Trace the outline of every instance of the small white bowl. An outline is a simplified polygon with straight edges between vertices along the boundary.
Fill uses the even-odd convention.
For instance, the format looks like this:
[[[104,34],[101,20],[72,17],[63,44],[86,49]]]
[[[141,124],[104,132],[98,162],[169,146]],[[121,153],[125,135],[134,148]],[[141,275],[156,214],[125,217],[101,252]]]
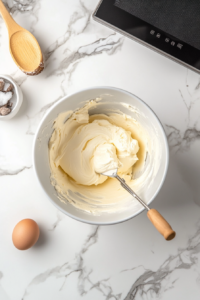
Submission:
[[[3,121],[12,119],[18,112],[20,108],[23,101],[23,95],[21,89],[17,83],[8,75],[6,75],[0,74],[0,78],[4,79],[9,82],[13,84],[14,88],[14,93],[12,98],[11,101],[14,104],[12,109],[10,113],[9,114],[4,116],[0,115],[0,120],[2,120]]]
[[[98,98],[102,99],[103,105],[92,110],[92,114],[101,113],[106,113],[107,109],[111,108],[118,109],[136,119],[143,125],[142,122],[147,124],[148,123],[152,129],[148,132],[156,132],[156,140],[152,140],[159,144],[159,150],[160,164],[157,172],[152,184],[150,186],[146,182],[146,195],[144,199],[147,204],[151,203],[158,193],[165,179],[168,167],[169,157],[168,142],[163,128],[158,118],[148,105],[136,96],[126,91],[117,88],[109,87],[93,87],[78,92],[65,97],[59,101],[46,113],[39,126],[35,135],[33,150],[33,163],[36,176],[43,190],[46,194],[51,202],[60,210],[67,215],[79,221],[91,224],[106,225],[122,222],[134,217],[144,210],[140,203],[135,202],[133,209],[126,209],[122,211],[118,211],[111,213],[106,213],[99,215],[94,215],[77,208],[68,202],[62,202],[58,198],[55,190],[50,181],[50,172],[48,148],[49,138],[51,137],[53,130],[53,123],[58,114],[65,111],[74,110],[83,106],[85,101]],[[135,107],[138,111],[142,112],[142,116],[129,109]],[[130,196],[127,192],[127,196],[130,197]],[[125,103],[127,105],[121,105]]]

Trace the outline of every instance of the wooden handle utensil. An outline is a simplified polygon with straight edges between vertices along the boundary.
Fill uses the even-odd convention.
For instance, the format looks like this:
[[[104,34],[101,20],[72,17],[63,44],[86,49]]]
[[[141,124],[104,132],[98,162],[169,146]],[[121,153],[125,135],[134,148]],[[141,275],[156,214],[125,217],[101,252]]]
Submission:
[[[149,219],[158,231],[163,235],[166,240],[171,240],[175,237],[176,233],[175,232],[170,225],[156,209],[150,209],[149,211],[148,209],[147,215]]]
[[[143,205],[147,211],[147,215],[149,219],[158,231],[163,235],[166,240],[171,240],[175,237],[176,233],[173,230],[169,224],[162,216],[158,211],[154,209],[150,209],[146,203],[127,185],[124,179],[117,175],[117,169],[113,169],[115,170],[110,170],[101,174],[109,177],[118,179],[118,180],[121,184],[121,186]]]
[[[9,38],[9,48],[13,59],[17,65],[22,71],[28,75],[36,75],[40,73],[44,68],[43,58],[41,50],[39,45],[35,37],[28,31],[17,24],[6,9],[4,5],[1,0],[0,1],[0,12],[6,24],[8,30]]]

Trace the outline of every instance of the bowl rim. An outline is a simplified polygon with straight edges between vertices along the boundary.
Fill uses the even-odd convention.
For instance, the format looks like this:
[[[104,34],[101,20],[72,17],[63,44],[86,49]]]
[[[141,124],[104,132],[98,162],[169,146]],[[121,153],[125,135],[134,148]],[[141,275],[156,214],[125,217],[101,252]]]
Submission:
[[[11,76],[4,74],[0,74],[0,78],[5,79],[7,81],[8,81],[13,84],[15,92],[16,92],[16,103],[14,107],[9,114],[5,116],[1,116],[0,114],[0,120],[9,120],[13,118],[18,112],[20,108],[23,101],[23,95],[20,87],[19,86]]]
[[[148,205],[155,199],[159,192],[165,180],[167,174],[169,163],[169,147],[167,137],[163,126],[160,120],[156,114],[147,103],[134,94],[123,89],[109,86],[93,86],[95,87],[91,87],[79,90],[77,92],[71,93],[63,97],[55,103],[52,106],[45,114],[39,124],[36,131],[33,142],[32,154],[33,164],[33,169],[39,183],[47,197],[50,201],[55,207],[66,215],[80,222],[92,225],[112,225],[124,222],[129,220],[135,217],[141,213],[146,209],[143,207],[137,212],[130,216],[126,218],[124,218],[118,221],[104,222],[100,222],[88,221],[84,219],[78,217],[72,214],[65,210],[56,203],[54,201],[47,193],[39,179],[39,177],[36,169],[35,156],[36,146],[38,134],[44,121],[51,111],[53,111],[55,107],[73,95],[77,95],[85,91],[99,89],[108,89],[116,91],[119,91],[137,99],[138,100],[148,108],[157,120],[160,126],[161,130],[163,134],[166,152],[166,156],[165,169],[163,174],[162,179],[155,193],[151,199],[148,203]]]

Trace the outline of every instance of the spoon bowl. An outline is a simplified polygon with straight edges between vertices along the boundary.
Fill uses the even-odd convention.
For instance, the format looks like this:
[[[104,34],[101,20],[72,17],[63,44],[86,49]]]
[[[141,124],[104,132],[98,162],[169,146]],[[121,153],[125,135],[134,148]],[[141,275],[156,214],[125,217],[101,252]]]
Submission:
[[[36,75],[40,73],[44,68],[43,58],[41,50],[39,44],[34,36],[28,31],[17,24],[9,14],[1,0],[0,1],[0,12],[6,24],[8,30],[9,38],[9,44],[10,52],[15,63],[25,74],[30,75]]]
[[[29,32],[25,30],[15,32],[11,37],[10,40],[10,52],[13,58],[13,59],[20,69],[25,73],[31,75],[36,75],[30,73],[40,73],[44,67],[42,62],[43,60],[42,53],[39,45],[35,37]]]

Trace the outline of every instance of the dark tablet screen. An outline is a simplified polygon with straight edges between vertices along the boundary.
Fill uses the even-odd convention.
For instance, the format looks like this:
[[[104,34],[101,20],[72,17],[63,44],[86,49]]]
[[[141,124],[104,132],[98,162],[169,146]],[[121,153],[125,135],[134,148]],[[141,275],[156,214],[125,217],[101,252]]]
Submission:
[[[93,15],[95,20],[110,26],[124,34],[165,55],[187,66],[200,73],[200,0],[101,0]]]
[[[171,35],[196,48],[200,50],[200,0],[115,0],[115,6],[116,6],[130,13],[136,17],[158,28]]]

